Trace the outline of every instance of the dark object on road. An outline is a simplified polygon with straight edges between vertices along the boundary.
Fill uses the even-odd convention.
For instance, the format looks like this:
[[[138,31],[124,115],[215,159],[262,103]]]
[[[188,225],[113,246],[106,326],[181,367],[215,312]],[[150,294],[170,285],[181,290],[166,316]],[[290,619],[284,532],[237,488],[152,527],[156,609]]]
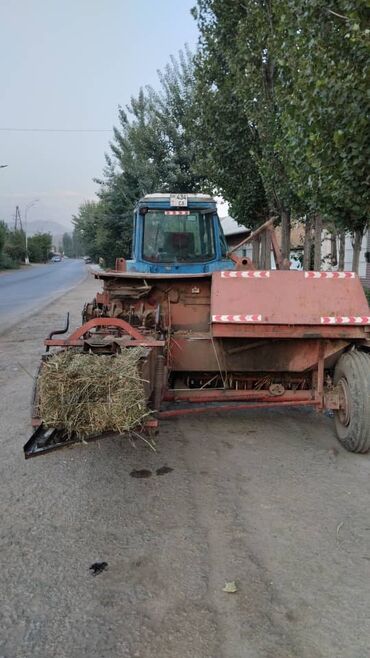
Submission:
[[[91,264],[92,262],[92,258],[87,256],[86,255],[83,259],[86,265],[87,264]]]
[[[88,568],[92,571],[92,575],[95,576],[101,573],[108,567],[108,563],[104,561],[99,561],[94,563]]]
[[[134,478],[147,478],[151,477],[153,471],[145,469],[138,470],[134,469],[130,472],[130,476]]]
[[[165,465],[156,470],[156,475],[159,476],[172,472],[174,469]]]
[[[144,390],[144,406],[149,412],[138,429],[154,433],[161,420],[190,414],[223,413],[233,410],[290,406],[309,406],[321,411],[334,410],[337,437],[347,449],[357,453],[370,450],[370,318],[368,305],[361,282],[355,273],[334,271],[287,271],[290,262],[283,259],[274,230],[272,218],[228,251],[218,216],[216,200],[205,194],[149,194],[140,200],[135,211],[132,260],[117,257],[115,269],[94,271],[94,277],[103,282],[103,290],[83,309],[83,324],[66,338],[45,339],[46,347],[103,355],[128,352],[138,346],[145,349],[140,376]],[[251,241],[260,242],[269,259],[272,244],[276,268],[258,270],[246,256],[238,257],[235,253]],[[43,420],[35,415],[34,424]]]

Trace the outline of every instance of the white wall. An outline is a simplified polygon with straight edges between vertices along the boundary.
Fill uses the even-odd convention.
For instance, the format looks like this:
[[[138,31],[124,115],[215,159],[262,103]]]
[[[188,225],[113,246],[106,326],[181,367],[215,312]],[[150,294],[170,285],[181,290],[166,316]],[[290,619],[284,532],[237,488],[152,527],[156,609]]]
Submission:
[[[359,271],[358,273],[360,277],[366,277],[366,263],[364,255],[367,249],[367,233],[365,233],[364,237],[363,237],[359,263]],[[346,236],[345,245],[345,265],[344,269],[349,272],[352,268],[352,262],[353,250],[351,240],[349,236]]]
[[[331,249],[330,234],[324,229],[322,236],[322,259],[324,259],[322,266],[323,271],[332,269],[330,263],[330,258],[325,259],[325,257],[331,255]],[[352,267],[353,249],[350,235],[345,238],[345,256],[344,271],[351,271]],[[367,250],[367,243],[368,235],[366,232],[362,241],[362,245],[359,262],[359,277],[366,277],[366,263],[364,254]],[[339,239],[337,242],[337,248],[339,251]]]

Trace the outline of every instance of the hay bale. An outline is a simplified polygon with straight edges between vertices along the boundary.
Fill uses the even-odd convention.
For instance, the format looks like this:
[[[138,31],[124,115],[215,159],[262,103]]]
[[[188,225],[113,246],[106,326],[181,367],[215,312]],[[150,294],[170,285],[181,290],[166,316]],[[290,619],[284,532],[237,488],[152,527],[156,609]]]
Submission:
[[[139,361],[143,354],[141,347],[127,349],[116,355],[101,355],[77,352],[70,349],[53,355],[43,364],[38,383],[40,417],[46,427],[53,427],[66,430],[69,435],[75,434],[80,438],[108,431],[123,433],[139,425],[148,414],[144,390],[144,383],[140,376]]]

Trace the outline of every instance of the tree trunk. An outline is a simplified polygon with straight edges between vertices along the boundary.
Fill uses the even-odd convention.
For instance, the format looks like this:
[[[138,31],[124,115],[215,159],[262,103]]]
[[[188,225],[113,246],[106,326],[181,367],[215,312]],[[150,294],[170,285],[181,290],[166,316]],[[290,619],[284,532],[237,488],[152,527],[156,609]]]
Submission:
[[[271,268],[271,234],[270,230],[266,230],[268,231],[265,231],[265,260],[263,265],[265,270],[270,270]]]
[[[307,216],[305,226],[304,249],[303,268],[306,272],[311,269],[311,260],[312,238],[312,220],[311,216]]]
[[[345,233],[346,232],[342,231],[339,234],[339,247],[338,264],[338,268],[339,272],[344,270],[345,260]]]
[[[331,243],[331,265],[332,267],[336,267],[338,263],[337,250],[337,238],[336,233],[332,232],[330,237]]]
[[[261,234],[260,239],[260,265],[261,269],[265,269],[266,253],[266,231],[265,231]]]
[[[359,262],[361,249],[362,245],[363,233],[362,229],[356,229],[353,238],[352,242],[353,250],[352,267],[352,271],[358,274],[359,268]]]
[[[320,271],[321,267],[321,250],[322,228],[322,218],[318,213],[314,219],[314,271]]]
[[[260,268],[260,239],[258,235],[253,241],[252,244],[252,261],[256,268]]]
[[[281,232],[282,234],[281,247],[283,259],[290,261],[290,240],[291,224],[290,209],[283,209],[281,213]]]

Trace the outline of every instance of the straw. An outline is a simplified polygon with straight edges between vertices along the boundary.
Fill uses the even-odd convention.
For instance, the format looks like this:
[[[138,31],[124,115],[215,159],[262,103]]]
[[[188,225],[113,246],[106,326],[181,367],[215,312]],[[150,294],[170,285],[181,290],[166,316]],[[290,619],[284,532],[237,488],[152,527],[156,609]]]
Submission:
[[[109,431],[123,433],[141,425],[145,417],[150,413],[147,408],[143,380],[140,376],[140,360],[143,355],[142,347],[126,349],[115,355],[99,355],[91,353],[84,353],[69,349],[53,355],[43,364],[38,383],[40,416],[45,426],[64,430],[70,435],[75,434],[80,438]]]

